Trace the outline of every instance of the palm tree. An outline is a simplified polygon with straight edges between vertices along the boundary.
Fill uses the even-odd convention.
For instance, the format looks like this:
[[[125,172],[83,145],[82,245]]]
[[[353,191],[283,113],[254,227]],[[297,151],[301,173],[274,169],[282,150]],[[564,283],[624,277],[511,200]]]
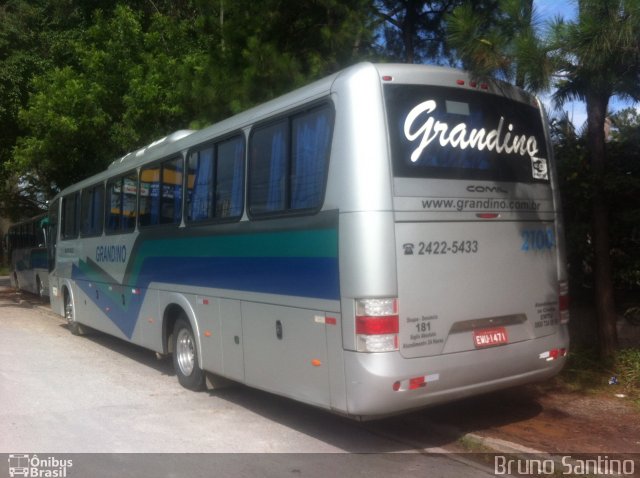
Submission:
[[[532,0],[500,0],[496,3],[486,2],[466,2],[455,10],[447,19],[447,38],[449,46],[455,49],[465,68],[471,71],[478,79],[496,77],[535,92],[549,88],[552,71],[548,53],[536,30],[537,20]]]
[[[610,251],[609,214],[605,189],[605,180],[607,173],[607,161],[605,137],[605,123],[609,101],[614,95],[640,101],[640,0],[578,0],[578,20],[566,23],[558,20],[554,26],[553,49],[561,79],[554,97],[557,104],[562,105],[568,100],[578,99],[586,102],[587,120],[587,144],[593,176],[592,211],[592,233],[594,252],[594,275],[600,351],[602,356],[613,356],[617,343],[616,320]]]

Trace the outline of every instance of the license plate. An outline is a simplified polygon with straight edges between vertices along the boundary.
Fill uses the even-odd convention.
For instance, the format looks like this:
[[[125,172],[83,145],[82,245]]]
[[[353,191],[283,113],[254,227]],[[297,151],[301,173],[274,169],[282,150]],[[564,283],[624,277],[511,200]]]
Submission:
[[[500,345],[508,343],[508,337],[506,329],[503,327],[498,327],[496,328],[477,330],[473,332],[473,340],[476,348],[482,348]]]

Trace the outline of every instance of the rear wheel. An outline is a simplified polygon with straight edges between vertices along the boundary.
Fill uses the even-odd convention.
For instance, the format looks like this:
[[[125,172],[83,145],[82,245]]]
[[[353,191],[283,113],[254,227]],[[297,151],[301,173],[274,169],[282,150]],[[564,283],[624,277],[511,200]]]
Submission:
[[[205,380],[205,376],[202,369],[198,366],[198,355],[195,337],[191,327],[187,319],[183,316],[176,321],[173,333],[173,362],[175,371],[179,381],[182,386],[191,390],[198,391],[204,389]]]

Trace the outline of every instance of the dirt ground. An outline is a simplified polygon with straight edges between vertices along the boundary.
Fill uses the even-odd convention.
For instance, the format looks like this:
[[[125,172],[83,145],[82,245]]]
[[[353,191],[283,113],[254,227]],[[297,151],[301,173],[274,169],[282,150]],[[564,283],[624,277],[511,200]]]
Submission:
[[[444,426],[452,426],[464,432],[514,442],[536,450],[551,453],[640,453],[640,408],[627,399],[614,397],[615,390],[595,394],[573,393],[562,390],[562,385],[558,382],[557,386],[549,385],[531,385],[471,399],[438,408],[431,413],[430,419]]]

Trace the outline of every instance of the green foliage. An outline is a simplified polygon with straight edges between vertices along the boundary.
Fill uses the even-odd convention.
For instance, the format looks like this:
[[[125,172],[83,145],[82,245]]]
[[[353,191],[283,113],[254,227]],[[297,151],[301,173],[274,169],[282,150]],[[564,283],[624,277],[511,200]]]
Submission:
[[[32,92],[26,106],[19,111],[19,124],[29,133],[17,139],[13,156],[5,165],[13,174],[38,185],[47,197],[70,184],[104,169],[109,162],[127,151],[151,141],[161,135],[184,126],[187,122],[188,113],[183,106],[185,91],[180,86],[180,75],[184,66],[183,60],[198,47],[193,29],[187,20],[153,13],[148,18],[127,6],[119,5],[111,11],[95,10],[92,25],[72,40],[67,40],[67,45],[73,52],[72,61],[49,69],[36,76],[31,83]]]
[[[595,176],[592,171],[585,137],[587,133],[577,134],[566,117],[553,120],[551,129],[562,195],[571,283],[577,294],[580,288],[593,289],[594,252],[591,231],[591,204],[596,184],[604,183],[607,205],[610,211],[611,258],[613,263],[613,280],[617,289],[637,290],[640,286],[640,118],[635,109],[629,109],[612,116],[613,126],[610,140],[607,144],[608,169],[604,177]]]
[[[617,374],[618,381],[622,386],[627,394],[634,396],[636,399],[640,399],[640,350],[636,348],[630,348],[618,351],[614,364],[614,369]]]
[[[640,402],[640,350],[636,348],[620,349],[613,358],[603,360],[596,349],[586,348],[579,348],[571,351],[569,355],[567,364],[563,370],[560,378],[564,386],[572,391],[592,393],[598,393],[604,390],[608,392],[623,393],[636,402]],[[613,376],[617,380],[612,384],[608,383]]]
[[[374,14],[381,26],[377,30],[380,37],[378,41],[379,56],[395,61],[410,63],[420,63],[427,62],[443,64],[450,64],[455,60],[449,49],[446,39],[445,29],[447,25],[446,18],[455,8],[466,2],[462,0],[438,0],[434,1],[418,0],[374,0],[373,5]],[[492,2],[480,1],[474,1],[475,8],[479,9],[483,4]]]
[[[640,38],[638,34],[640,27],[640,5],[637,0],[581,0],[578,4],[578,19],[572,22],[557,21],[553,26],[551,43],[554,53],[557,71],[561,73],[554,96],[559,104],[567,100],[577,99],[586,100],[589,95],[609,96],[616,95],[638,99],[640,94],[640,84],[638,80],[638,68],[640,68]]]
[[[200,0],[136,0],[129,2],[91,1],[13,0],[0,8],[0,134],[0,173],[9,180],[0,185],[0,214],[14,211],[29,216],[57,191],[104,168],[112,160],[177,129],[199,127],[269,99],[354,62],[371,42],[369,0],[299,2],[291,0],[216,2]]]
[[[552,66],[549,47],[543,42],[536,31],[537,21],[532,1],[510,0],[500,0],[494,3],[487,3],[466,2],[457,8],[448,17],[448,41],[462,61],[463,65],[479,78],[497,77],[533,91],[548,89],[552,71]]]
[[[369,34],[366,0],[320,0],[313,2],[301,2],[293,0],[268,0],[261,2],[239,0],[232,2],[200,2],[202,32],[210,38],[207,57],[201,67],[204,73],[195,78],[195,89],[198,99],[208,105],[196,118],[198,125],[241,111],[353,63],[368,44]]]

